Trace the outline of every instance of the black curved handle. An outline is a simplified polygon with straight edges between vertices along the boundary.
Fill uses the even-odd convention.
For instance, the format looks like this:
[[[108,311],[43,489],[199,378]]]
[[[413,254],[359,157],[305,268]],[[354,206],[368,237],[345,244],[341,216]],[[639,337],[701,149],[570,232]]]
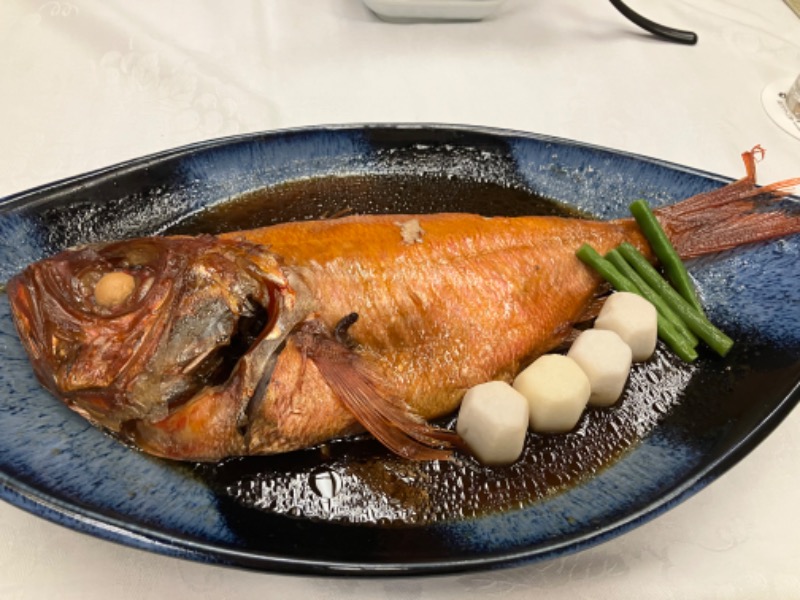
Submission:
[[[665,26],[654,22],[644,17],[630,8],[621,0],[610,0],[611,4],[625,17],[643,29],[657,36],[673,42],[689,45],[693,45],[697,43],[698,37],[696,33],[689,31],[681,30]]]

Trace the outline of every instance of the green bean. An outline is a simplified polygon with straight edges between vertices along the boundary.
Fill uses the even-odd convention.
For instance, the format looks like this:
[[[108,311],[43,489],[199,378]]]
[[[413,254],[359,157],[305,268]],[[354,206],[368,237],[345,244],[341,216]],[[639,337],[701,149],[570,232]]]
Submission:
[[[638,200],[630,205],[630,210],[664,269],[668,278],[674,287],[686,301],[690,303],[697,311],[703,313],[703,308],[697,296],[695,289],[684,264],[646,201]]]
[[[608,252],[605,258],[611,262],[615,267],[635,285],[643,297],[653,304],[659,314],[672,323],[679,333],[684,336],[693,347],[696,346],[699,340],[691,331],[686,324],[680,317],[653,288],[648,285],[646,281],[637,273],[625,259],[617,248]]]
[[[661,339],[683,360],[687,362],[693,362],[698,356],[698,355],[691,340],[683,335],[674,325],[674,324],[660,314],[657,314],[657,336]]]
[[[689,329],[721,356],[725,356],[732,346],[734,341],[711,323],[702,312],[698,311],[673,288],[635,247],[625,241],[618,249],[626,260],[653,289],[659,293],[670,306],[685,322]]]
[[[618,291],[625,291],[642,295],[634,283],[624,275],[609,261],[604,258],[593,248],[588,244],[583,244],[576,254],[580,260],[595,270]],[[692,362],[698,357],[692,343],[684,336],[666,319],[662,315],[658,315],[657,321],[658,335],[680,358],[687,362]]]
[[[638,293],[636,286],[627,278],[609,261],[604,258],[589,244],[583,244],[576,253],[578,258],[596,271],[617,290]]]

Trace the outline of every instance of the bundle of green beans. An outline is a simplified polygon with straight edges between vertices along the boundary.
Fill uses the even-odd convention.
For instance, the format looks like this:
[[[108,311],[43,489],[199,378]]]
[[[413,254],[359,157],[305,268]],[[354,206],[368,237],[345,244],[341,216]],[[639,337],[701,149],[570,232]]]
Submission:
[[[588,244],[584,244],[577,252],[578,258],[594,269],[617,290],[635,293],[650,301],[657,310],[658,336],[683,360],[691,362],[698,357],[696,347],[700,339],[721,356],[725,356],[733,345],[733,341],[709,321],[703,310],[685,266],[646,201],[638,200],[631,205],[630,210],[664,269],[667,278],[663,277],[634,246],[626,242],[610,252],[604,257]]]

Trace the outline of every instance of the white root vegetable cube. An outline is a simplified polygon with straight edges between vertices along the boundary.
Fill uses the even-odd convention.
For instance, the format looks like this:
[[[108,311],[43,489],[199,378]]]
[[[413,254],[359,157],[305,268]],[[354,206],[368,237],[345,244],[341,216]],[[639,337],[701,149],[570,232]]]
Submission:
[[[567,355],[577,363],[589,379],[591,390],[589,404],[593,406],[609,406],[613,404],[620,398],[630,371],[632,360],[632,351],[619,335],[612,331],[599,329],[591,329],[582,332],[573,343]]]
[[[513,382],[513,387],[527,398],[529,409],[529,427],[537,433],[562,433],[572,430],[578,422],[590,396],[590,383],[586,375],[575,361],[564,355],[551,354],[541,356],[518,375]]]
[[[617,292],[608,297],[594,324],[595,329],[611,330],[618,334],[631,348],[633,362],[646,361],[654,352],[657,340],[657,312],[653,304],[641,296],[628,292]]]
[[[467,391],[462,401],[457,420],[456,431],[481,463],[489,465],[511,464],[518,459],[523,449],[528,422],[528,404],[525,398],[505,382],[492,381],[475,386]]]

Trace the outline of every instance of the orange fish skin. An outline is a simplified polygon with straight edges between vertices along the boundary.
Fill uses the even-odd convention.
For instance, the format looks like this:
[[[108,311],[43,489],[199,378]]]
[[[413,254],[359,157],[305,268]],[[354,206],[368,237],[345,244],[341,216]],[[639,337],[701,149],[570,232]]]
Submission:
[[[646,250],[642,236],[631,220],[608,222],[547,217],[489,218],[464,214],[439,214],[426,216],[358,216],[326,221],[289,223],[266,228],[223,235],[224,239],[242,240],[269,248],[310,290],[312,311],[331,331],[343,317],[355,311],[360,318],[348,331],[360,351],[378,366],[387,387],[426,420],[455,411],[464,392],[472,385],[494,379],[510,381],[523,364],[560,344],[593,299],[600,280],[576,258],[575,251],[585,242],[604,252],[627,240]],[[284,350],[278,359],[265,400],[259,405],[260,417],[250,420],[255,433],[249,447],[252,453],[269,453],[305,447],[348,432],[358,425],[353,416],[308,363],[301,369],[302,356],[296,351]]]

